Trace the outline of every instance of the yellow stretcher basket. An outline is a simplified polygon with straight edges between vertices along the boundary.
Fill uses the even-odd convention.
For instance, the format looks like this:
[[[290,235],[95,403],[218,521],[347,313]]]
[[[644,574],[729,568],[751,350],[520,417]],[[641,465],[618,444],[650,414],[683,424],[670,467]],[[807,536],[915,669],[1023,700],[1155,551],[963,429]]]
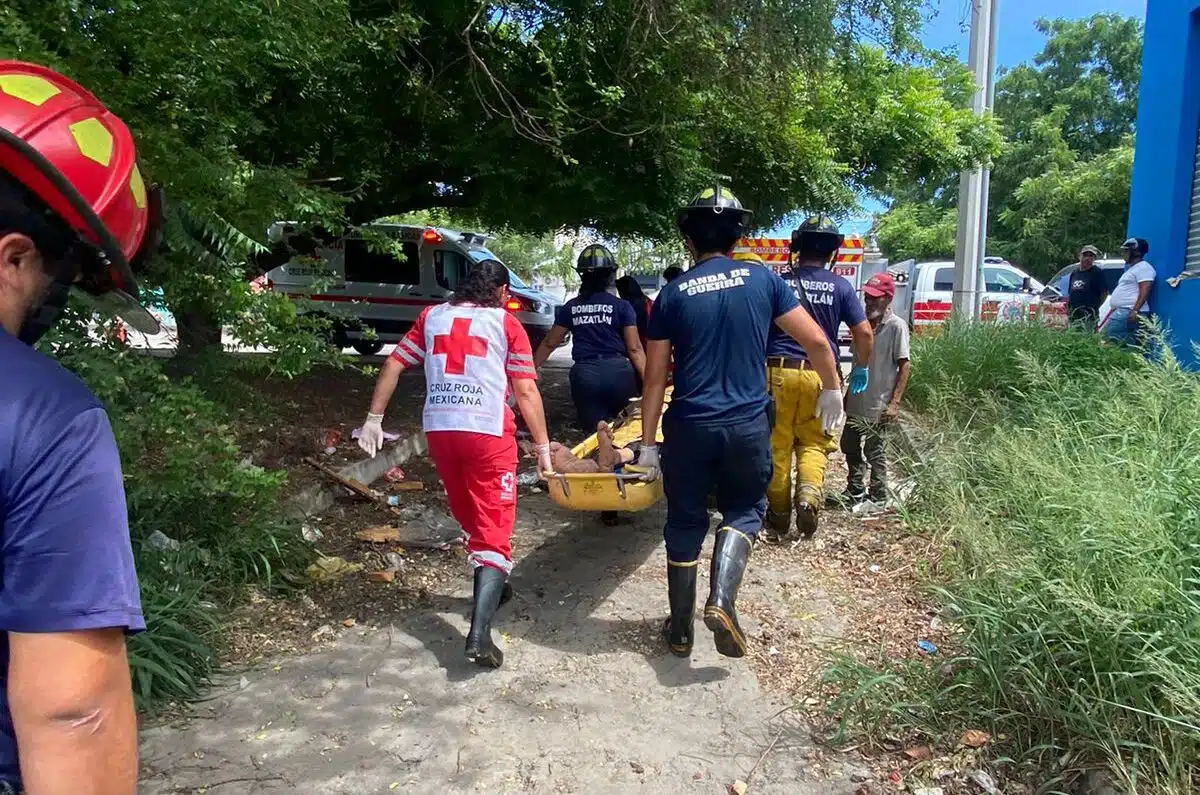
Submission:
[[[551,498],[558,506],[572,511],[593,512],[611,511],[636,512],[650,508],[664,496],[662,478],[652,482],[643,481],[637,472],[623,473],[555,473],[548,478],[547,487]],[[640,400],[630,404],[637,406],[636,415],[622,421],[614,427],[613,442],[615,447],[622,447],[642,438],[642,424],[640,416]],[[595,453],[598,447],[597,435],[593,434],[571,450],[577,458],[585,458]],[[663,441],[660,419],[656,434],[657,443]],[[664,403],[669,402],[671,391],[668,387]]]

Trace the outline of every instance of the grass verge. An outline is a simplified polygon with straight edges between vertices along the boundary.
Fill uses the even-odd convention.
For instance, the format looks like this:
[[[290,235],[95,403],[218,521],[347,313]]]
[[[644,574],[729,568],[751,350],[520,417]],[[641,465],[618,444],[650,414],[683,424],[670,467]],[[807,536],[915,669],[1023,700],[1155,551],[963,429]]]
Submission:
[[[945,613],[959,628],[956,659],[876,671],[843,658],[828,671],[840,694],[834,704],[846,732],[861,735],[885,731],[945,740],[965,728],[986,728],[1006,741],[1006,752],[1053,767],[1106,765],[1128,792],[1185,793],[1200,783],[1200,463],[1200,381],[1171,362],[1149,364],[1133,354],[1101,346],[1094,336],[1022,326],[950,325],[943,336],[915,343],[911,398],[937,443],[927,464],[919,468],[910,519],[917,530],[939,535],[945,552],[932,585]]]

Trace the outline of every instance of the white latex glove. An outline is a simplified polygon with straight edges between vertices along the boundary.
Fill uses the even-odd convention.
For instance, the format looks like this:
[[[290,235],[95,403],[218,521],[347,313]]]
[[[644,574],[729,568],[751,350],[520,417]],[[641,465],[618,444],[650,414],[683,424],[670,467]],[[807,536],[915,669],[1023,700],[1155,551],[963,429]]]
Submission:
[[[824,433],[832,436],[843,425],[845,418],[843,403],[843,395],[840,389],[822,389],[818,399],[816,409],[816,417],[821,420]]]
[[[552,459],[549,444],[534,446],[538,464],[538,472],[544,479],[547,474],[551,474],[554,472]]]
[[[649,481],[657,481],[661,476],[661,471],[659,455],[659,450],[657,445],[645,445],[643,444],[641,448],[637,459],[634,466],[638,469],[644,471],[643,479]]]
[[[373,458],[382,447],[384,439],[382,427],[383,414],[369,414],[360,431],[358,441],[359,446]]]

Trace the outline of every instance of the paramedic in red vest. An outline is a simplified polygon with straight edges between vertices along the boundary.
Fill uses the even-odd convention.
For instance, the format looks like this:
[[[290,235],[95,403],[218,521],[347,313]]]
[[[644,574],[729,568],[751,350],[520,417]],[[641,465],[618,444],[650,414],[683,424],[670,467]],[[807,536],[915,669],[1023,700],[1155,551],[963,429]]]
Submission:
[[[638,465],[657,478],[660,464],[655,435],[663,405],[668,368],[673,350],[675,366],[673,398],[661,424],[664,440],[661,467],[667,499],[666,541],[670,616],[665,626],[670,652],[683,657],[692,653],[698,559],[709,528],[708,497],[714,490],[721,519],[714,546],[704,620],[722,656],[744,657],[747,645],[736,614],[735,601],[747,562],[766,513],[766,490],[772,475],[770,401],[764,364],[768,334],[776,325],[813,352],[812,363],[824,386],[817,408],[831,428],[840,424],[844,411],[837,363],[821,329],[806,312],[789,286],[771,270],[730,258],[737,240],[744,234],[750,214],[728,190],[719,186],[702,191],[679,215],[678,224],[696,265],[660,290],[651,316],[643,406],[644,431]]]
[[[576,262],[582,285],[577,296],[558,308],[554,325],[536,352],[534,363],[539,369],[569,331],[572,336],[572,353],[574,364],[570,372],[570,387],[579,425],[585,433],[595,432],[599,422],[614,419],[638,393],[645,362],[644,352],[638,334],[636,314],[631,303],[615,293],[617,261],[604,245],[594,244],[585,247]]]
[[[778,329],[773,329],[768,340],[766,361],[770,391],[776,407],[777,419],[772,438],[774,473],[768,492],[767,524],[778,539],[788,537],[794,499],[797,532],[805,539],[816,533],[829,454],[838,448],[837,432],[823,423],[817,410],[823,387],[811,350]],[[783,277],[824,333],[824,347],[837,354],[839,327],[844,323],[852,334],[855,362],[849,380],[849,392],[858,395],[867,389],[873,334],[862,303],[850,281],[828,269],[844,239],[831,218],[822,214],[806,219],[793,233],[790,245],[791,267]],[[793,496],[793,473],[797,482]]]
[[[156,246],[160,217],[157,192],[144,184],[129,129],[84,88],[43,66],[0,60],[0,370],[0,706],[0,793],[132,795],[137,787],[137,728],[125,635],[145,629],[132,551],[118,450],[103,406],[80,380],[30,346],[57,321],[72,286],[100,297],[136,329],[154,334],[158,323],[137,304],[133,271]]]
[[[511,538],[515,520],[518,452],[515,417],[507,402],[510,389],[534,440],[540,472],[553,471],[542,400],[537,385],[529,338],[517,319],[502,307],[508,299],[508,269],[495,261],[478,263],[448,303],[426,308],[386,362],[377,381],[367,419],[360,433],[360,446],[373,457],[383,443],[382,418],[403,370],[424,364],[426,391],[423,425],[432,459],[447,491],[450,511],[468,535],[467,549],[474,572],[474,606],[465,651],[467,657],[483,667],[500,668],[504,653],[492,641],[490,623],[497,608],[512,597],[508,579],[512,566]]]

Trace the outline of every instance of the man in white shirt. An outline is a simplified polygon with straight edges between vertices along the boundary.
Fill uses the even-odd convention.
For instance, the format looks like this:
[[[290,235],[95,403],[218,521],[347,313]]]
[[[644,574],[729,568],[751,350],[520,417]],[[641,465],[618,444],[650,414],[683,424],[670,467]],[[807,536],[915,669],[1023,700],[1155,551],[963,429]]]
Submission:
[[[1100,329],[1108,338],[1121,343],[1137,343],[1141,326],[1150,313],[1148,301],[1156,276],[1156,270],[1145,258],[1149,250],[1149,242],[1140,238],[1130,238],[1121,246],[1127,266],[1101,311]]]

